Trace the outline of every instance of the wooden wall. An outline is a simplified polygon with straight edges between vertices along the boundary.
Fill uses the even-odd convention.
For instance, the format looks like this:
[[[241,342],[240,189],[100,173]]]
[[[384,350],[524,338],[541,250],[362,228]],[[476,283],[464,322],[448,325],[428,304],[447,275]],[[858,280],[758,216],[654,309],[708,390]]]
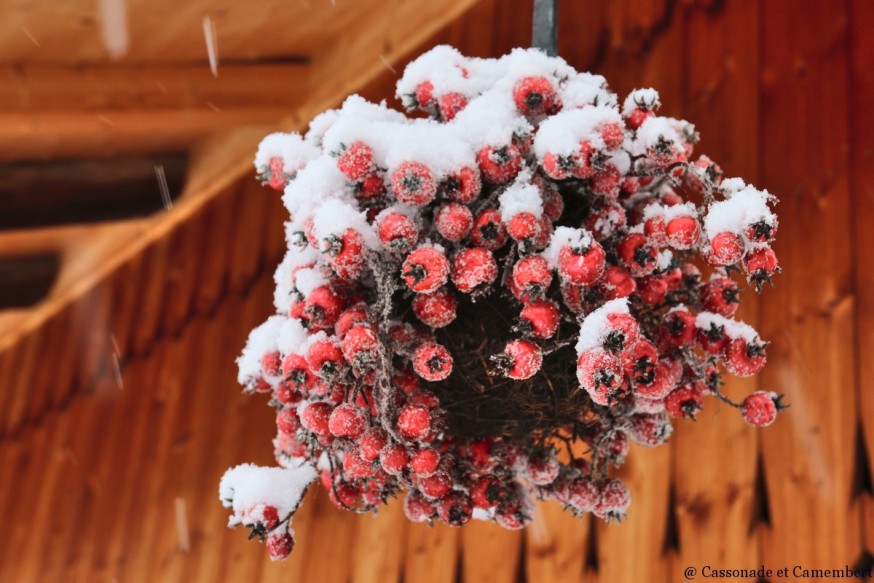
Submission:
[[[758,431],[745,426],[734,412],[708,401],[698,423],[682,422],[668,447],[632,453],[621,473],[634,493],[629,519],[620,526],[573,519],[551,503],[539,505],[534,526],[523,532],[508,532],[480,522],[459,530],[408,524],[396,503],[372,519],[335,510],[323,492],[313,491],[295,520],[298,544],[289,562],[271,565],[261,547],[225,527],[227,516],[217,499],[217,482],[225,467],[244,461],[271,463],[272,414],[262,398],[239,395],[233,361],[250,329],[270,312],[273,267],[281,255],[283,212],[275,194],[247,181],[216,200],[117,273],[113,294],[95,291],[77,312],[58,319],[19,350],[1,359],[0,516],[6,533],[0,546],[0,581],[478,581],[682,581],[685,567],[862,567],[874,564],[874,495],[870,473],[874,457],[874,292],[874,163],[874,39],[874,5],[865,0],[563,1],[559,52],[575,67],[604,74],[620,95],[639,85],[659,88],[666,113],[691,119],[704,136],[700,147],[727,170],[781,197],[777,251],[786,272],[758,299],[748,290],[742,316],[771,341],[768,367],[760,377],[732,384],[728,390],[737,397],[757,387],[785,392],[792,407],[773,427]],[[483,0],[430,43],[449,42],[472,56],[496,56],[529,41],[529,2]],[[370,98],[388,97],[396,75],[389,71],[363,92]],[[51,390],[34,396],[27,391],[48,377]],[[84,339],[71,349],[69,337]]]

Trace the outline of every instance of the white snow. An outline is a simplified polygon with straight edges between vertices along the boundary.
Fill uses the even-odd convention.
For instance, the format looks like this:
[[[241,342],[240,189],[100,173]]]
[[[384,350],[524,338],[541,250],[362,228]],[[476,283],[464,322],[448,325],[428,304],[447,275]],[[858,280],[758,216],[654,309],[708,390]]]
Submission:
[[[517,177],[514,183],[507,188],[499,197],[500,212],[503,223],[508,223],[518,213],[526,212],[530,213],[539,219],[543,212],[543,201],[539,190],[531,181],[531,173],[524,169]]]
[[[592,234],[587,230],[583,228],[576,228],[561,226],[556,228],[553,232],[548,245],[540,254],[549,264],[553,269],[557,269],[559,254],[563,247],[586,248],[592,243],[593,239]]]
[[[587,141],[598,150],[604,149],[605,145],[598,130],[606,124],[615,123],[624,128],[623,122],[616,108],[605,106],[594,106],[581,109],[566,110],[548,118],[541,123],[534,141],[534,152],[541,161],[547,153],[564,156],[574,155],[579,152],[581,142]]]
[[[294,287],[305,297],[309,295],[314,289],[328,284],[329,280],[318,266],[310,268],[304,268],[297,271],[294,275]]]
[[[770,195],[765,191],[760,191],[749,185],[735,192],[728,198],[711,204],[704,219],[704,230],[708,238],[712,238],[720,232],[730,232],[742,234],[746,227],[760,221],[764,221],[770,225],[775,226],[777,219],[768,206]]]
[[[629,313],[628,303],[627,298],[619,298],[607,302],[597,309],[588,314],[583,321],[580,328],[580,332],[576,348],[577,354],[579,355],[586,351],[602,346],[604,340],[610,329],[607,318],[608,314],[619,313]]]
[[[630,114],[635,108],[642,107],[653,110],[660,107],[659,93],[653,88],[646,88],[644,89],[637,89],[631,92],[624,101],[622,113],[626,116]]]
[[[661,138],[670,143],[676,144],[679,148],[682,144],[682,140],[679,134],[668,119],[654,116],[646,119],[637,132],[637,138],[645,148],[654,148]]]
[[[219,497],[225,507],[233,509],[233,514],[229,519],[229,526],[254,524],[261,516],[250,513],[261,505],[271,505],[277,509],[280,522],[296,510],[308,486],[316,478],[317,472],[310,464],[301,462],[299,466],[286,468],[274,467],[263,467],[252,464],[242,464],[227,470],[221,479],[219,489]]]
[[[357,210],[351,203],[336,199],[328,199],[315,212],[313,216],[313,227],[316,238],[322,240],[330,236],[341,237],[347,229],[352,229],[360,233],[368,247],[372,249],[380,249],[380,243],[378,237],[373,228],[368,222],[365,213]]]
[[[238,366],[238,382],[243,385],[247,385],[259,376],[261,372],[261,359],[264,354],[277,350],[277,339],[281,328],[287,317],[279,315],[269,316],[266,321],[251,331],[241,355],[236,361]]]
[[[734,339],[739,338],[743,338],[750,342],[756,340],[759,336],[755,329],[743,322],[727,318],[715,313],[703,311],[696,316],[696,327],[703,330],[709,329],[711,324],[723,327],[728,337]]]
[[[283,169],[286,174],[293,176],[309,162],[319,156],[321,152],[316,146],[306,141],[298,133],[286,133],[278,132],[270,134],[263,138],[259,144],[254,160],[256,171],[260,173],[264,172],[269,168],[270,160],[277,157],[283,160]]]
[[[293,353],[298,353],[301,346],[306,342],[307,338],[308,332],[302,322],[296,318],[287,318],[280,328],[277,340],[277,348],[282,356],[286,356]]]

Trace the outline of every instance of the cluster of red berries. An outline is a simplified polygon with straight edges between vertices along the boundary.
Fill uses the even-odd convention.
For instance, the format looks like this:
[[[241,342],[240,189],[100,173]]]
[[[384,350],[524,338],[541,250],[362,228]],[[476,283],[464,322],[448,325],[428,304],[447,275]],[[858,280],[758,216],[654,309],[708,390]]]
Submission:
[[[608,466],[622,465],[631,441],[649,447],[663,444],[672,432],[671,418],[695,417],[709,394],[738,408],[749,424],[770,425],[782,405],[776,394],[756,392],[737,404],[720,391],[722,371],[741,376],[756,374],[765,364],[766,345],[750,327],[732,318],[741,300],[732,273],[742,271],[758,287],[779,269],[770,245],[778,225],[769,194],[723,176],[719,167],[704,156],[691,160],[697,135],[690,123],[657,116],[658,94],[652,89],[634,91],[621,107],[600,76],[576,72],[561,59],[522,49],[500,59],[467,59],[448,47],[438,47],[410,65],[397,87],[405,106],[425,112],[431,119],[412,118],[356,98],[314,120],[308,135],[273,135],[264,140],[255,163],[262,181],[281,190],[292,217],[287,225],[288,254],[277,272],[276,315],[254,331],[240,361],[240,379],[249,391],[269,393],[277,410],[275,450],[281,466],[314,465],[336,506],[358,512],[371,511],[406,489],[406,513],[412,521],[440,521],[459,527],[474,517],[521,529],[531,518],[532,497],[555,499],[576,513],[592,512],[605,519],[621,519],[631,499],[625,484],[608,476]],[[534,382],[561,345],[577,345],[576,379],[588,395],[573,426],[524,437],[453,435],[450,415],[438,396],[440,383],[452,383],[452,391],[474,391],[454,369],[460,356],[438,340],[459,324],[459,308],[478,301],[499,302],[508,322],[504,349],[483,359],[492,375],[518,382]],[[566,458],[556,435],[587,442],[591,456]],[[287,555],[289,541],[269,538],[271,556]],[[695,264],[698,255],[710,265],[706,278]],[[266,519],[255,524],[267,534],[275,524]]]

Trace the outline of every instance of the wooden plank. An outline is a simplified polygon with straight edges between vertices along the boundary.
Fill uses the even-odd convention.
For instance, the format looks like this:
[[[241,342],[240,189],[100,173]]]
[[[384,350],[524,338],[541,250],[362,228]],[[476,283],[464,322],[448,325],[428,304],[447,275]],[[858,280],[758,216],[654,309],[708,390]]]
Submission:
[[[404,542],[409,522],[404,513],[403,501],[399,498],[380,508],[375,516],[361,516],[356,519],[352,550],[350,580],[356,583],[381,583],[401,580],[403,561]]]
[[[271,108],[286,107],[292,94],[307,82],[308,68],[303,57],[299,63],[287,62],[232,64],[222,66],[220,75],[214,77],[206,64],[178,64],[72,65],[20,63],[13,65],[0,65],[0,109],[7,113],[92,111],[106,114],[113,111],[136,110],[224,109],[259,106]]]
[[[538,503],[535,509],[533,522],[527,529],[524,536],[526,577],[532,581],[576,582],[582,579],[585,568],[587,543],[592,535],[589,531],[589,517],[576,518],[555,502]]]
[[[521,550],[524,537],[521,531],[510,531],[490,522],[472,521],[463,527],[460,534],[461,542],[461,566],[462,580],[474,582],[493,583],[511,583],[516,581],[520,572]]]
[[[757,431],[743,423],[740,415],[715,399],[708,399],[696,422],[677,421],[671,443],[678,547],[670,573],[678,578],[685,568],[717,563],[729,567],[759,563],[758,535],[752,530],[757,444]],[[728,176],[742,176],[747,183],[759,184],[759,169],[760,101],[759,44],[760,28],[758,3],[723,3],[716,11],[700,5],[690,5],[685,16],[686,76],[684,91],[684,113],[703,136],[695,151],[708,155],[719,163]],[[742,379],[726,375],[725,393],[738,400],[757,389],[758,378]],[[744,303],[736,318],[758,327],[758,297],[752,288],[746,288],[742,295]]]
[[[459,529],[451,527],[441,523],[437,523],[432,527],[421,523],[409,524],[406,544],[404,572],[403,581],[426,581],[430,583],[448,583],[455,582],[458,564]]]
[[[138,303],[137,319],[134,323],[134,337],[132,347],[132,354],[141,354],[149,349],[157,334],[163,307],[164,295],[164,278],[171,253],[169,240],[161,239],[145,251],[144,255],[143,268],[139,274],[139,283],[140,295]]]
[[[210,313],[214,310],[225,291],[227,283],[227,274],[230,264],[231,250],[234,243],[230,237],[223,237],[212,246],[210,260],[200,262],[197,278],[198,284],[195,301],[195,310],[204,313]],[[230,231],[233,220],[235,204],[235,198],[231,196],[225,196],[215,200],[211,201],[200,216],[194,219],[208,225],[210,229],[217,233],[226,233]]]
[[[245,181],[239,191],[235,194],[236,208],[230,239],[234,242],[231,250],[229,270],[229,284],[231,291],[240,292],[248,288],[262,264],[262,256],[266,243],[264,235],[265,227],[268,221],[281,221],[280,217],[268,216],[268,204],[275,195],[273,191],[264,188],[254,180]]]
[[[772,525],[763,531],[763,562],[767,565],[792,565],[801,560],[810,565],[851,564],[861,555],[860,516],[851,498],[857,404],[853,391],[856,381],[852,347],[854,310],[851,282],[850,198],[847,177],[848,110],[847,5],[818,0],[806,3],[802,12],[790,2],[779,0],[762,4],[764,97],[762,113],[763,186],[782,197],[778,209],[782,226],[775,249],[786,272],[776,279],[776,288],[763,296],[763,337],[772,342],[762,380],[764,389],[784,391],[793,408],[761,435]]]
[[[874,467],[874,397],[870,389],[874,384],[874,363],[870,357],[874,350],[874,297],[870,291],[874,288],[874,273],[871,268],[874,263],[874,234],[871,229],[870,217],[874,215],[874,120],[870,114],[874,107],[874,39],[865,26],[874,19],[874,6],[869,2],[854,0],[850,4],[850,73],[851,167],[850,180],[851,206],[853,210],[854,258],[854,271],[857,308],[856,317],[855,355],[859,374],[856,385],[859,397],[859,417],[863,430],[862,437],[867,450],[867,467],[869,471]],[[874,548],[874,492],[860,492],[863,497],[863,534],[864,546],[870,553]],[[861,453],[857,463],[857,473],[862,471]]]
[[[211,243],[213,239],[207,231],[205,223],[199,220],[195,220],[186,223],[172,234],[170,247],[172,251],[165,279],[163,304],[164,308],[160,326],[160,335],[176,335],[190,316],[196,288],[200,284],[195,277],[199,264],[213,262],[212,253],[214,247]]]

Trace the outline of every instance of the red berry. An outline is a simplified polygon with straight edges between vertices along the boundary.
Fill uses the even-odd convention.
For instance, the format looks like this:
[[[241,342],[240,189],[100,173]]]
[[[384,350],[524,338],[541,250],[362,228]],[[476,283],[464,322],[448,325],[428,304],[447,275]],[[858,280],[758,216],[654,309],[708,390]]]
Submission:
[[[463,94],[455,92],[450,92],[440,96],[439,101],[439,109],[441,116],[444,121],[451,121],[457,114],[460,111],[465,108],[469,100]]]
[[[353,143],[344,150],[338,159],[338,167],[342,173],[352,181],[357,181],[361,180],[373,172],[375,168],[373,150],[367,145],[359,141]]]
[[[637,296],[646,304],[652,306],[656,306],[664,302],[668,291],[668,283],[665,277],[658,276],[641,277],[637,283]]]
[[[543,297],[552,282],[553,276],[552,270],[547,260],[538,255],[529,255],[517,261],[513,268],[512,275],[512,281],[515,287],[516,297],[524,303],[531,302]]]
[[[328,329],[334,326],[340,314],[344,308],[344,303],[341,296],[329,286],[322,286],[313,289],[305,299],[305,306],[303,314],[310,325],[318,329]]]
[[[700,386],[696,384],[687,384],[679,387],[674,390],[666,396],[664,401],[666,410],[671,417],[678,418],[689,418],[694,419],[698,413],[702,408],[703,402],[703,393]]]
[[[676,308],[667,313],[664,317],[659,330],[659,335],[660,339],[664,344],[673,348],[681,348],[689,345],[694,341],[696,334],[696,323],[695,316],[685,308]]]
[[[269,557],[274,561],[285,560],[291,553],[294,546],[294,540],[291,534],[287,532],[273,532],[268,535],[266,543]]]
[[[475,219],[471,233],[470,240],[473,245],[491,250],[497,250],[505,244],[507,237],[506,230],[502,222],[500,212],[494,209],[489,209],[480,213]]]
[[[578,358],[577,367],[577,377],[581,385],[598,404],[606,405],[612,397],[618,394],[623,390],[624,376],[619,358],[599,348],[582,352]]]
[[[376,427],[371,427],[364,432],[358,442],[359,452],[363,459],[369,461],[373,461],[379,458],[381,450],[384,448],[387,442],[387,436],[383,429]]]
[[[384,471],[390,475],[395,476],[400,475],[407,466],[409,461],[409,457],[404,446],[394,443],[386,446],[380,453],[379,457],[381,466]]]
[[[638,343],[641,338],[640,326],[635,318],[629,313],[618,312],[610,313],[606,315],[607,328],[603,343],[603,347],[610,352],[616,354],[623,353],[631,349]]]
[[[379,356],[379,341],[376,333],[370,325],[363,325],[359,324],[351,328],[346,334],[342,341],[342,352],[346,361],[358,370],[368,369],[376,366]]]
[[[301,426],[301,422],[295,410],[291,408],[286,408],[281,410],[277,413],[276,420],[277,427],[279,431],[288,435],[294,435]]]
[[[365,177],[359,182],[355,184],[355,197],[362,200],[371,200],[384,194],[386,189],[384,179],[381,174],[375,172]]]
[[[605,299],[610,300],[629,296],[635,292],[637,287],[636,281],[626,270],[621,267],[615,266],[610,266],[605,269],[601,282],[605,295]]]
[[[454,242],[460,241],[468,235],[472,228],[473,224],[473,217],[471,212],[465,205],[458,203],[448,203],[439,207],[435,214],[434,223],[437,230],[440,235],[449,241]]]
[[[452,291],[444,287],[430,294],[417,294],[412,301],[412,305],[414,313],[419,320],[425,324],[433,328],[439,328],[447,326],[455,320],[456,316],[457,301]]]
[[[271,157],[268,163],[269,167],[264,176],[268,185],[275,190],[283,191],[290,177],[284,173],[284,162],[281,157]]]
[[[653,447],[661,445],[666,442],[672,433],[673,429],[666,414],[664,412],[651,414],[646,413],[636,414],[631,417],[627,430],[630,438],[635,442],[645,447]]]
[[[312,381],[309,366],[304,356],[294,353],[290,353],[284,360],[282,364],[282,375],[285,381],[291,384],[296,390],[301,390],[310,385]]]
[[[429,500],[420,492],[416,490],[411,490],[406,497],[404,505],[406,515],[409,520],[416,523],[430,521],[436,513],[436,509],[433,503]]]
[[[727,317],[733,316],[736,312],[740,304],[740,300],[739,296],[740,292],[738,285],[730,278],[726,277],[719,277],[710,280],[701,290],[701,296],[702,302],[706,310]]]
[[[621,520],[625,515],[631,500],[630,492],[623,482],[614,478],[610,478],[599,484],[599,497],[597,502],[592,510],[595,515],[608,521],[613,520]]]
[[[362,458],[357,449],[350,449],[345,452],[343,459],[343,467],[344,473],[348,479],[357,480],[367,478],[372,475],[374,470],[372,462]]]
[[[689,216],[680,216],[672,219],[666,226],[666,233],[668,242],[673,249],[684,250],[689,249],[696,245],[701,234],[701,230],[697,220],[693,217]]]
[[[591,285],[600,279],[604,272],[606,261],[605,251],[597,241],[592,240],[586,248],[576,248],[572,246],[565,246],[560,249],[558,259],[558,270],[563,279],[573,284],[585,286]]]
[[[410,462],[410,466],[413,472],[419,477],[425,477],[433,475],[436,471],[440,460],[440,455],[436,450],[429,448],[421,450],[414,454]]]
[[[634,276],[638,277],[650,274],[656,268],[658,256],[658,252],[656,248],[649,243],[645,235],[641,233],[631,233],[625,237],[620,241],[617,249],[620,259],[630,272]]]
[[[276,377],[280,375],[281,371],[281,357],[279,352],[273,351],[264,354],[261,358],[261,368],[263,376]]]
[[[630,111],[630,112],[626,117],[626,124],[632,129],[638,129],[646,119],[655,115],[652,110],[646,108],[636,107]]]
[[[436,102],[433,95],[434,87],[430,81],[423,81],[416,86],[414,95],[416,104],[420,109],[427,110],[435,106]]]
[[[341,348],[333,340],[327,339],[320,339],[312,343],[307,350],[306,358],[310,371],[315,375],[322,379],[330,382],[340,377],[345,371],[346,363]]]
[[[443,497],[438,506],[438,514],[443,522],[451,526],[462,526],[468,522],[471,518],[472,512],[472,506],[470,498],[465,494],[461,492],[453,492]]]
[[[572,480],[568,486],[568,504],[572,506],[578,513],[591,512],[598,502],[600,493],[598,486],[586,476],[578,476]]]
[[[559,474],[561,466],[554,456],[547,452],[534,452],[527,462],[526,473],[530,482],[534,485],[539,486],[547,486],[555,481]]]
[[[539,371],[542,365],[543,357],[540,348],[535,344],[527,340],[510,340],[502,353],[492,357],[499,372],[514,380],[524,380],[530,378]]]
[[[398,253],[406,253],[418,242],[418,230],[412,220],[404,214],[399,212],[389,212],[381,218],[378,227],[378,235],[383,245],[393,252]]]
[[[741,411],[744,421],[751,425],[759,427],[765,427],[773,423],[780,408],[780,398],[774,392],[756,391],[745,398],[741,404]]]
[[[598,240],[603,240],[608,238],[614,233],[626,225],[627,219],[625,209],[620,205],[613,201],[605,201],[601,206],[593,211],[585,221],[585,226],[593,235]]]
[[[449,275],[449,262],[444,253],[433,247],[420,247],[408,255],[402,267],[402,275],[409,288],[420,293],[430,293],[435,291],[447,282]]]
[[[733,265],[741,259],[744,247],[742,239],[735,233],[729,232],[720,232],[710,240],[710,250],[707,256],[707,260],[711,265],[720,266],[726,266]]]
[[[355,325],[368,323],[368,314],[366,304],[360,303],[343,311],[338,318],[334,328],[335,334],[338,338],[343,339],[347,332]]]
[[[538,339],[547,339],[552,337],[558,330],[560,319],[560,312],[558,307],[554,302],[548,301],[535,301],[525,305],[522,310],[520,316],[520,330]]]
[[[561,108],[555,88],[550,80],[542,76],[526,76],[515,83],[513,90],[513,98],[519,112],[526,116],[536,116],[556,113]]]
[[[520,152],[513,144],[500,148],[487,147],[480,150],[477,155],[477,162],[483,179],[487,182],[495,184],[502,184],[507,182],[514,178],[522,168],[522,160]]]
[[[772,241],[776,233],[778,227],[776,222],[772,223],[762,219],[746,227],[744,234],[748,240],[752,242],[763,243]]]
[[[714,322],[710,322],[709,328],[699,328],[697,334],[696,338],[704,351],[710,354],[715,355],[721,354],[728,344],[730,340],[725,331],[725,327]]]
[[[451,199],[457,202],[466,204],[474,201],[479,194],[482,187],[480,174],[477,169],[469,167],[465,167],[460,170],[451,174],[444,183],[446,196]]]
[[[471,500],[475,508],[488,509],[493,507],[507,498],[506,488],[496,477],[489,475],[478,479],[473,485],[470,490]]]
[[[426,436],[431,428],[431,421],[430,412],[426,407],[418,405],[407,405],[400,410],[397,421],[398,430],[403,437],[407,439],[420,439]]]
[[[367,420],[363,411],[356,406],[349,403],[343,403],[336,407],[331,413],[329,420],[329,430],[333,436],[355,439],[359,437],[364,431]]]
[[[426,342],[419,346],[416,350],[413,357],[413,366],[416,373],[423,379],[434,382],[446,379],[452,371],[453,361],[452,357],[448,350],[443,346],[434,342]]]
[[[465,293],[470,293],[479,288],[490,284],[496,279],[498,271],[496,262],[490,250],[480,247],[466,248],[455,257],[452,267],[452,280],[458,290]]]
[[[330,434],[329,423],[329,419],[332,408],[328,403],[320,402],[316,402],[308,405],[302,412],[300,417],[302,425],[307,429],[319,436],[326,436]]]
[[[744,338],[735,338],[729,342],[725,350],[724,363],[727,370],[733,375],[745,377],[754,375],[761,371],[767,361],[766,344],[757,339],[750,341]]]
[[[573,157],[570,170],[574,177],[581,179],[585,179],[590,178],[595,175],[596,170],[592,163],[593,156],[596,152],[596,148],[588,141],[581,141],[579,147],[577,154]]]
[[[430,409],[434,409],[439,406],[439,400],[433,392],[426,389],[419,388],[409,394],[407,400],[407,404],[412,405],[420,405]]]
[[[541,225],[539,219],[533,214],[529,212],[520,212],[512,216],[507,226],[507,232],[513,240],[522,242],[534,239],[540,234]]]
[[[625,139],[624,127],[619,123],[605,123],[600,129],[600,135],[608,149],[612,150],[621,146]]]
[[[432,475],[419,479],[419,487],[423,494],[430,498],[435,499],[441,498],[448,494],[452,486],[450,476],[445,470],[440,469]]]
[[[590,182],[590,188],[595,193],[611,199],[615,199],[619,196],[622,177],[617,168],[611,164],[607,164],[593,176]]]
[[[674,388],[678,379],[675,371],[667,361],[659,361],[654,366],[651,376],[641,379],[634,385],[634,389],[637,394],[650,399],[661,399],[667,396]]]
[[[653,245],[664,246],[667,242],[667,237],[666,226],[664,218],[662,215],[656,215],[647,219],[644,223],[644,233]]]
[[[392,188],[395,196],[400,202],[414,206],[423,206],[433,201],[436,195],[436,184],[430,169],[422,163],[408,161],[400,164],[392,174]]]
[[[769,247],[760,247],[749,253],[744,258],[744,265],[745,269],[749,275],[749,280],[755,283],[758,290],[764,282],[769,282],[772,275],[779,270],[778,261],[775,252]]]

